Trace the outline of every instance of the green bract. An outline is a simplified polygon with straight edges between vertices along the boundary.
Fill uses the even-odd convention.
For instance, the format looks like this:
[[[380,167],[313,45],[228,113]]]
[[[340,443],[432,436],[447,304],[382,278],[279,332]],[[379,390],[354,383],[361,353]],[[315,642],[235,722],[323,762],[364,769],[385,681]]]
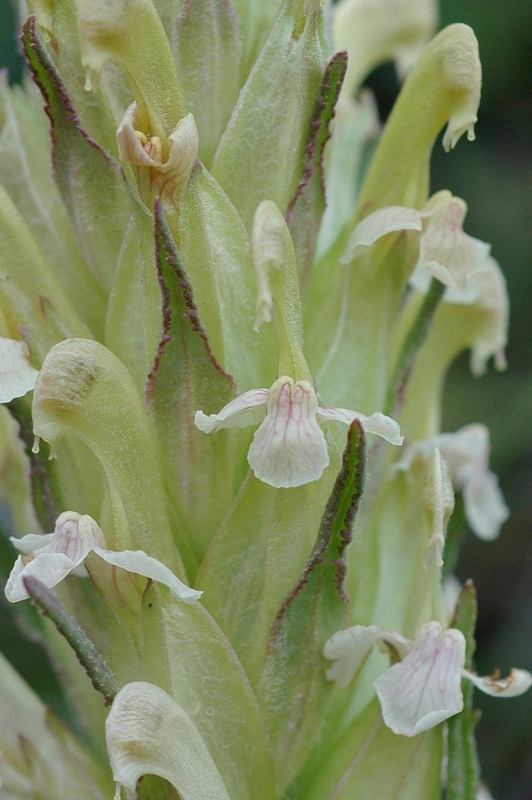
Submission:
[[[476,39],[468,26],[453,24],[433,38],[436,12],[432,0],[342,0],[337,4],[306,0],[33,0],[21,39],[30,72],[22,89],[0,84],[0,335],[0,461],[11,466],[2,483],[2,499],[11,509],[11,538],[19,554],[4,590],[11,603],[30,598],[49,619],[37,627],[62,675],[76,735],[62,726],[4,661],[0,661],[0,780],[5,800],[97,798],[212,800],[438,800],[445,784],[452,800],[475,800],[478,780],[470,683],[491,695],[515,696],[530,687],[532,675],[517,669],[504,679],[473,674],[474,588],[468,584],[448,608],[441,580],[452,571],[464,516],[480,538],[494,538],[509,513],[489,464],[489,433],[474,423],[453,434],[440,431],[441,389],[449,363],[469,347],[473,372],[483,372],[491,356],[503,368],[508,312],[504,278],[487,245],[463,233],[466,204],[446,191],[428,198],[430,153],[440,130],[447,150],[465,133],[473,140],[481,78]],[[381,136],[372,100],[359,86],[376,63],[394,58],[405,84]]]

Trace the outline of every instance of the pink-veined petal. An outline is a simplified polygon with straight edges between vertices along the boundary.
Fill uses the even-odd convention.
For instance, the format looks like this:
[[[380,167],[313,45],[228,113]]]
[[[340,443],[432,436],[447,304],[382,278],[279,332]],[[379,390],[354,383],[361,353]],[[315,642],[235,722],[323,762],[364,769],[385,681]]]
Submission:
[[[79,568],[91,550],[104,541],[103,534],[97,524],[90,516],[71,511],[61,513],[57,520],[54,533],[37,537],[31,534],[19,540],[12,540],[18,549],[22,548],[26,555],[18,557],[6,584],[5,593],[9,602],[17,602],[29,597],[23,582],[23,578],[30,575],[37,578],[49,588],[55,586],[71,572]],[[36,544],[36,548],[28,554],[28,547],[31,543]]]
[[[364,663],[375,643],[384,641],[395,649],[399,656],[405,656],[408,651],[409,641],[400,635],[376,626],[368,626],[356,625],[350,628],[338,631],[325,643],[323,654],[325,658],[337,662],[326,671],[327,680],[334,681],[339,688],[346,688],[352,681]]]
[[[166,585],[174,597],[188,603],[195,603],[202,593],[187,586],[174,575],[170,569],[156,559],[149,556],[144,551],[111,551],[105,548],[105,538],[99,526],[89,515],[81,515],[77,512],[69,511],[62,513],[57,519],[54,533],[41,536],[29,535],[14,543],[27,554],[30,543],[38,546],[28,556],[19,556],[8,579],[5,590],[6,597],[11,602],[17,602],[29,597],[23,582],[24,577],[30,575],[36,577],[49,588],[55,586],[73,571],[80,570],[89,553],[93,552],[110,564]]]
[[[379,698],[385,723],[394,733],[409,736],[413,736],[429,729],[462,710],[463,704],[460,682],[465,659],[465,640],[463,634],[455,629],[448,629],[442,636],[442,628],[438,622],[432,621],[423,626],[414,639],[411,650],[404,660],[390,667],[374,684]]]
[[[174,597],[190,604],[194,603],[201,597],[202,593],[187,586],[167,567],[163,563],[141,551],[112,551],[98,547],[93,549],[97,555],[109,564],[150,579],[167,586]]]
[[[403,438],[400,433],[400,427],[397,421],[385,415],[380,412],[376,412],[369,416],[363,414],[352,410],[341,408],[320,407],[318,410],[318,418],[325,421],[338,421],[350,425],[356,418],[360,421],[366,433],[372,433],[377,435],[394,445],[401,445],[403,442]]]
[[[257,478],[276,488],[293,488],[319,479],[330,462],[325,438],[316,418],[318,408],[316,392],[308,381],[293,382],[291,378],[283,376],[274,383],[269,394],[266,417],[256,432],[248,454],[248,461]]]
[[[532,676],[528,671],[520,669],[513,668],[507,678],[501,679],[498,675],[482,677],[476,675],[464,669],[461,675],[473,683],[478,689],[487,694],[496,697],[506,697],[504,698],[516,697],[526,692],[532,684]]]
[[[0,403],[8,403],[16,398],[21,397],[34,388],[38,372],[29,363],[29,351],[25,342],[4,337],[0,337]]]
[[[56,522],[54,537],[46,548],[47,552],[56,553],[65,553],[76,565],[82,563],[89,553],[94,548],[105,544],[105,538],[101,529],[92,517],[71,511],[66,511],[59,516]]]
[[[241,395],[223,407],[218,414],[205,415],[202,411],[197,411],[195,415],[195,424],[202,432],[211,433],[224,428],[242,428],[260,424],[266,415],[266,406],[270,390],[264,389],[253,389]]]

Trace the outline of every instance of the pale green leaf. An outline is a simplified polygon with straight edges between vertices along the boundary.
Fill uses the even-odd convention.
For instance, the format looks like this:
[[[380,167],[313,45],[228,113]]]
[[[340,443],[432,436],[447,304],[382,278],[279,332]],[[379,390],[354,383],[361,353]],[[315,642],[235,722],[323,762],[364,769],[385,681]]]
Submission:
[[[48,121],[38,102],[40,97],[36,88],[29,83],[24,89],[18,87],[8,88],[6,80],[0,80],[0,103],[5,117],[0,136],[0,180],[23,218],[31,229],[33,234],[62,287],[90,329],[98,336],[102,335],[105,310],[105,296],[87,265],[66,208],[63,203],[57,187],[52,178],[51,146]],[[84,299],[83,304],[79,304],[80,295]]]
[[[259,697],[269,729],[279,782],[283,787],[295,776],[314,745],[320,742],[331,706],[334,686],[326,681],[323,647],[327,639],[338,630],[347,626],[347,598],[344,587],[346,563],[345,551],[351,539],[352,526],[360,502],[365,476],[365,439],[360,424],[356,422],[350,428],[342,465],[322,518],[316,543],[298,582],[283,603],[272,627],[268,655],[259,690]]]
[[[199,158],[210,169],[220,138],[224,131],[237,99],[240,87],[240,67],[241,47],[238,20],[228,0],[189,0],[183,6],[176,23],[173,40],[173,52],[188,110],[192,112],[199,132]]]
[[[262,200],[272,200],[284,214],[301,178],[303,156],[309,132],[309,125],[318,94],[326,59],[322,46],[317,15],[310,14],[299,38],[293,38],[296,13],[289,2],[282,8],[269,37],[241,93],[216,155],[212,171],[214,176],[236,207],[249,231],[255,210]]]
[[[84,256],[97,280],[107,292],[110,288],[116,267],[123,234],[130,215],[127,195],[117,162],[102,149],[84,130],[65,88],[37,32],[34,19],[30,18],[24,28],[23,43],[33,77],[43,94],[52,126],[53,158],[55,178],[80,240]]]
[[[275,377],[276,340],[273,334],[260,336],[253,331],[255,319],[256,287],[249,252],[249,239],[237,212],[219,185],[206,170],[199,166],[193,173],[180,209],[178,251],[194,293],[195,303],[214,356],[226,371],[233,376],[239,393],[252,388],[271,385]]]
[[[176,534],[190,574],[194,574],[235,493],[235,480],[245,461],[244,452],[237,453],[237,444],[242,438],[226,432],[216,436],[205,436],[194,424],[194,413],[200,409],[215,413],[234,397],[234,385],[232,379],[219,365],[213,355],[196,308],[193,293],[160,205],[156,205],[156,256],[163,303],[163,325],[159,350],[147,384],[147,402],[156,426],[165,467],[165,484],[176,519]]]
[[[275,800],[277,796],[274,783],[272,762],[263,723],[255,697],[233,649],[216,624],[200,603],[190,606],[172,601],[158,603],[159,590],[153,587],[145,595],[139,633],[143,653],[148,654],[145,661],[146,679],[153,680],[166,689],[192,718],[217,767],[232,800]],[[234,583],[234,577],[226,570],[225,575],[226,585]]]

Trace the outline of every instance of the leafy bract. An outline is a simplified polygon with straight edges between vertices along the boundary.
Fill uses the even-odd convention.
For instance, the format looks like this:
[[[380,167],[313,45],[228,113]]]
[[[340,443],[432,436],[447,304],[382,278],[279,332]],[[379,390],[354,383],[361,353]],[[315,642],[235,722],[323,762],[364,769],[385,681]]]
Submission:
[[[210,168],[220,139],[230,117],[238,96],[240,85],[240,68],[241,46],[239,21],[228,0],[188,0],[184,5],[176,22],[173,39],[173,52],[183,92],[189,109],[194,115],[199,134],[200,143],[199,156],[204,164]]]
[[[211,351],[196,308],[191,288],[159,203],[155,214],[156,238],[156,256],[163,303],[163,326],[159,350],[147,386],[147,400],[157,428],[161,452],[165,465],[165,484],[176,518],[176,533],[180,541],[180,549],[187,554],[190,569],[194,572],[202,559],[206,548],[222,519],[232,499],[235,468],[234,437],[223,433],[220,437],[205,437],[193,423],[196,409],[204,407],[211,411],[228,402],[234,396],[234,385],[230,376],[220,367]]]
[[[344,51],[336,54],[326,67],[315,108],[310,122],[309,133],[305,154],[303,174],[287,212],[287,220],[295,248],[301,285],[303,289],[314,259],[317,239],[323,214],[325,210],[325,188],[323,163],[324,149],[330,135],[329,128],[345,74],[348,55]]]
[[[50,58],[37,30],[34,17],[30,17],[24,27],[23,42],[28,63],[35,81],[41,90],[46,103],[46,110],[52,126],[53,161],[55,178],[80,240],[84,256],[98,282],[107,292],[111,286],[122,240],[120,231],[124,231],[130,215],[127,196],[120,173],[118,163],[101,148],[84,130],[63,83]]]
[[[303,32],[298,38],[294,38],[298,3],[287,2],[283,5],[260,55],[240,94],[231,118],[218,148],[212,170],[213,174],[238,210],[249,231],[255,210],[261,201],[269,198],[284,212],[300,180],[302,159],[308,134],[308,123],[317,97],[325,63],[320,33],[321,20],[318,13],[307,16]]]
[[[365,466],[365,437],[360,423],[356,420],[350,428],[342,465],[322,518],[316,544],[298,582],[284,602],[272,626],[268,655],[262,677],[259,695],[269,729],[280,784],[285,787],[298,771],[314,744],[319,741],[325,727],[334,689],[325,679],[323,645],[330,635],[347,624],[347,598],[344,591],[345,550],[350,541],[352,527],[363,489]]]

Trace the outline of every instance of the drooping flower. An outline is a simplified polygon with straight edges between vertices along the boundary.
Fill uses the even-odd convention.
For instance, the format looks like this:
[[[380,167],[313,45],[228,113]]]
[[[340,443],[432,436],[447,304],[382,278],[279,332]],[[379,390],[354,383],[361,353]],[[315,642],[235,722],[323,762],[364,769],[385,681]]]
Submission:
[[[532,675],[524,670],[512,669],[509,678],[501,679],[497,676],[480,677],[465,669],[466,647],[465,636],[454,627],[443,631],[440,622],[430,621],[421,627],[413,639],[409,640],[398,634],[375,626],[357,626],[336,632],[326,643],[324,649],[324,657],[336,662],[327,672],[327,677],[341,687],[347,687],[353,680],[376,643],[384,645],[399,660],[387,669],[374,683],[381,706],[385,723],[396,734],[412,736],[426,731],[462,710],[461,678],[466,678],[482,691],[494,697],[515,697],[525,692],[532,684]]]
[[[501,526],[508,518],[509,512],[498,484],[497,476],[489,470],[489,431],[483,424],[470,424],[453,433],[447,433],[409,444],[393,469],[408,470],[417,456],[428,462],[435,448],[439,448],[448,466],[451,480],[455,489],[463,493],[466,518],[473,532],[481,539],[492,540],[498,536]]]
[[[202,593],[187,586],[173,574],[171,570],[156,559],[139,550],[114,551],[107,549],[104,534],[95,521],[88,515],[82,515],[72,511],[66,511],[59,516],[53,533],[41,535],[30,534],[19,539],[12,537],[11,541],[22,554],[17,559],[6,584],[5,591],[6,598],[12,603],[27,599],[29,595],[24,584],[24,578],[31,575],[50,588],[56,585],[70,573],[80,568],[89,554],[94,553],[108,564],[142,576],[166,585],[174,597],[188,603],[194,603],[199,599]]]
[[[489,271],[490,246],[463,232],[463,223],[468,207],[462,199],[453,196],[445,189],[433,195],[421,210],[400,206],[384,207],[368,215],[356,226],[350,238],[342,260],[349,263],[356,254],[357,249],[370,246],[383,236],[401,230],[420,231],[418,268],[440,280],[445,286],[464,291],[475,277]]]
[[[259,389],[248,391],[225,406],[218,414],[206,415],[201,411],[196,412],[195,421],[198,428],[208,434],[224,428],[240,428],[260,423],[248,452],[248,461],[257,478],[276,488],[293,488],[319,479],[330,462],[325,436],[319,423],[327,421],[338,421],[349,425],[357,418],[367,433],[373,433],[396,445],[401,445],[403,440],[398,423],[380,412],[367,416],[359,412],[341,408],[330,408],[319,406],[316,392],[310,383],[304,380],[296,381],[286,375],[276,380],[270,389]]]

